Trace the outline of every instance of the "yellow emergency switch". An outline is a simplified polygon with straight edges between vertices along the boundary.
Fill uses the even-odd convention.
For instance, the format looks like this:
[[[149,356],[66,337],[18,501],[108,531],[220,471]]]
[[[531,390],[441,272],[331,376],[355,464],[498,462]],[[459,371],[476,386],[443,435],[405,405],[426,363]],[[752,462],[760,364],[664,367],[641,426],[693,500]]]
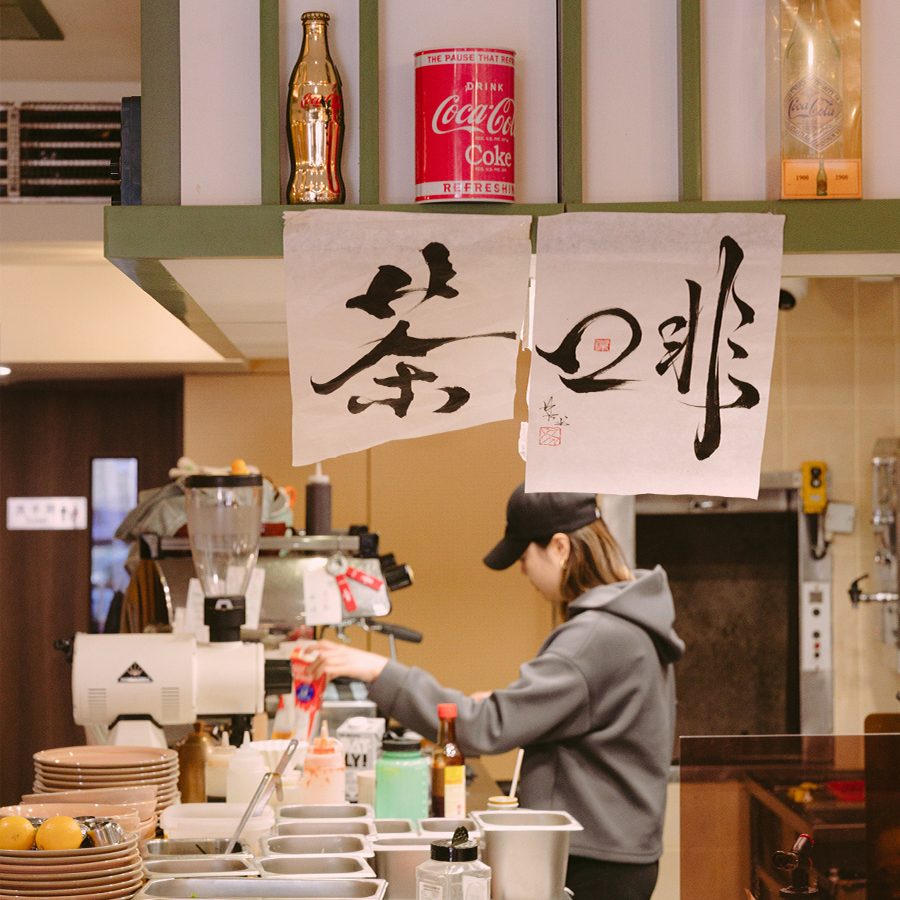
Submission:
[[[802,478],[801,495],[804,513],[815,514],[824,512],[827,505],[827,489],[826,485],[827,465],[824,461],[813,460],[801,462],[801,474]]]

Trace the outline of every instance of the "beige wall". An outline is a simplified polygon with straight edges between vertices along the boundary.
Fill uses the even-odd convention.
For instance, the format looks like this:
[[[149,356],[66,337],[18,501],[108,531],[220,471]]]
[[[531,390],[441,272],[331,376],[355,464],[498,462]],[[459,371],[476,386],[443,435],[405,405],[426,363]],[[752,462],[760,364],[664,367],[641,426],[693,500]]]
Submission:
[[[874,711],[896,711],[900,677],[895,669],[897,654],[879,640],[881,610],[872,604],[853,609],[846,594],[852,579],[871,571],[875,544],[871,523],[871,454],[877,436],[900,435],[900,280],[867,283],[848,279],[818,279],[809,281],[809,293],[793,310],[780,312],[762,468],[766,470],[797,469],[803,460],[825,459],[831,472],[830,499],[853,503],[857,509],[855,533],[835,536],[833,540],[835,733],[861,733],[865,716]]]
[[[552,624],[549,610],[516,570],[494,574],[481,565],[481,558],[503,530],[505,497],[525,473],[517,452],[518,421],[524,416],[524,392],[528,355],[522,353],[515,419],[465,431],[390,444],[328,462],[325,467],[333,482],[335,527],[365,522],[382,535],[382,548],[415,568],[416,585],[395,594],[393,620],[425,632],[421,646],[399,645],[400,659],[432,670],[445,683],[469,691],[500,686],[516,675],[518,664],[533,653]],[[876,436],[900,432],[900,289],[897,282],[865,284],[847,280],[816,280],[794,310],[780,312],[763,470],[797,469],[803,459],[824,458],[832,471],[832,498],[857,505],[856,533],[834,539],[835,669],[836,731],[860,732],[866,713],[895,709],[894,695],[900,686],[889,649],[878,641],[878,609],[852,609],[846,594],[851,579],[869,570],[874,545],[870,523],[870,452]],[[284,364],[272,364],[249,375],[187,376],[185,395],[185,452],[201,463],[225,464],[237,455],[258,466],[278,484],[293,483],[301,493],[309,470],[290,467],[290,389]],[[489,763],[496,777],[510,777],[510,754]],[[302,498],[294,520],[303,527]]]

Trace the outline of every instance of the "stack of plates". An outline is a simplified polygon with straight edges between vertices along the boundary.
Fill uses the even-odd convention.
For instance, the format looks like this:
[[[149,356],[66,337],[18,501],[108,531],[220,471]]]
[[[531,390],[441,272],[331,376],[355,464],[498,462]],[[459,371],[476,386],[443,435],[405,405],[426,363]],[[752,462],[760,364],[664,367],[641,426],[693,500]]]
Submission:
[[[108,746],[75,746],[40,751],[34,754],[34,791],[44,793],[90,788],[133,786],[154,786],[156,790],[156,814],[178,801],[178,758],[175,750],[147,747]]]
[[[127,841],[120,844],[72,850],[45,851],[33,850],[0,850],[0,897],[78,898],[82,900],[121,900],[132,897],[143,883],[142,862],[138,848],[136,835],[129,835]]]

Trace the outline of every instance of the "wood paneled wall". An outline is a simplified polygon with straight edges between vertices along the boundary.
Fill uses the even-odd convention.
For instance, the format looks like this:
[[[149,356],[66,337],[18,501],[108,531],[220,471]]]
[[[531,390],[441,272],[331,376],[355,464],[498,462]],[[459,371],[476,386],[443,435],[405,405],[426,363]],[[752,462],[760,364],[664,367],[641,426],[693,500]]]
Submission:
[[[73,381],[13,384],[0,389],[0,562],[0,804],[14,803],[32,787],[32,754],[39,749],[84,743],[84,732],[72,722],[71,667],[52,642],[89,629],[90,531],[9,531],[6,527],[6,497],[15,496],[90,496],[91,458],[100,456],[137,457],[140,489],[158,486],[168,480],[168,470],[182,453],[183,382],[179,379],[87,382]]]

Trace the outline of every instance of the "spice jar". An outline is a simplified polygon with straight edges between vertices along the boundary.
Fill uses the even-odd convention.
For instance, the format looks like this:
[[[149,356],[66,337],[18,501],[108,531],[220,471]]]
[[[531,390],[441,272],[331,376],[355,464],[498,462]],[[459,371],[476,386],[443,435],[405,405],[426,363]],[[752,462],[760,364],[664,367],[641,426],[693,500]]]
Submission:
[[[434,898],[438,900],[455,900],[463,897],[467,900],[491,900],[491,868],[478,859],[478,845],[476,841],[470,840],[466,828],[461,825],[454,833],[452,839],[434,841],[431,845],[431,859],[418,865],[416,869],[416,896],[422,898]]]

